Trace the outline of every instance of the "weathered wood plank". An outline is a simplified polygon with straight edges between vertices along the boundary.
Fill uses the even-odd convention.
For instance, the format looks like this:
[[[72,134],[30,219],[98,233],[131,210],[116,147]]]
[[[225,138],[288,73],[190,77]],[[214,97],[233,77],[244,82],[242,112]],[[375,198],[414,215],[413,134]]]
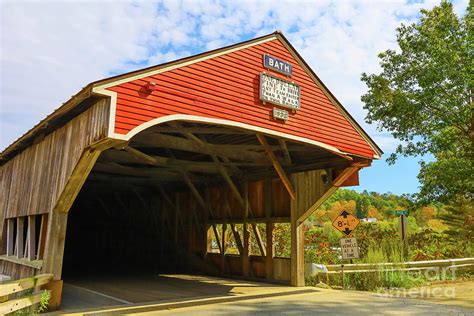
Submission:
[[[12,281],[7,282],[0,285],[0,296],[5,296],[16,293],[46,284],[52,280],[53,276],[52,274],[41,274],[36,276],[28,278]]]
[[[75,166],[79,160],[85,148],[95,142],[106,137],[108,124],[109,102],[105,99],[100,101],[64,125],[29,147],[1,166],[3,177],[0,187],[0,201],[8,201],[0,204],[0,217],[17,217],[50,212],[55,206]]]
[[[0,315],[6,315],[4,314],[12,313],[18,310],[31,306],[40,302],[41,300],[41,293],[38,293],[24,297],[12,300],[10,300],[0,304]]]

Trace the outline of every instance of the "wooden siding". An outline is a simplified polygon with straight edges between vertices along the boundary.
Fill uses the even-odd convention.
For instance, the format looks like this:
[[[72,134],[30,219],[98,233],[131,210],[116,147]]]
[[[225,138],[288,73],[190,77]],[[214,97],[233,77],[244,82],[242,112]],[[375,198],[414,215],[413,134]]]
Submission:
[[[371,158],[375,155],[373,150],[297,62],[278,39],[268,42],[152,76],[117,85],[108,89],[118,93],[116,114],[115,133],[125,134],[134,128],[150,120],[172,114],[184,114],[223,119],[249,124],[325,143],[346,152]],[[263,67],[262,56],[265,52],[293,64],[293,81],[301,86],[301,109],[295,113],[290,113],[290,119],[285,123],[271,119],[273,105],[268,103],[264,105],[259,99],[259,74],[263,71],[268,71]],[[157,81],[157,88],[151,95],[142,88],[150,81]],[[285,79],[284,75],[269,71],[272,75]]]
[[[16,264],[16,263],[4,261],[0,261],[0,274],[6,275],[11,277],[12,280],[16,280],[18,279],[30,277],[34,275],[39,274],[40,270],[30,267]]]
[[[6,218],[10,218],[51,212],[55,206],[85,148],[95,142],[106,137],[109,117],[109,103],[108,99],[102,99],[90,108],[63,126],[28,148],[0,167],[0,232],[3,231],[3,226]],[[0,273],[10,274],[12,269],[10,264],[0,261]],[[18,272],[15,277],[29,276]]]
[[[292,202],[292,207],[295,208],[296,215],[299,217],[306,211],[326,192],[327,188],[324,184],[322,180],[323,170],[313,170],[310,171],[292,174],[291,176],[293,184],[298,192],[297,198]]]

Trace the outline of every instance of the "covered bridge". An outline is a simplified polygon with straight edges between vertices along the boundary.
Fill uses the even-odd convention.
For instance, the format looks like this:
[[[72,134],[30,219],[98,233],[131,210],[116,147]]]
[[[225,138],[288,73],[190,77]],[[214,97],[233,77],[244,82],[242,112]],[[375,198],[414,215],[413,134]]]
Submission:
[[[0,273],[17,279],[43,273],[54,273],[54,295],[60,296],[64,274],[86,275],[102,271],[166,271],[183,270],[193,273],[208,273],[274,280],[297,286],[304,286],[304,254],[303,223],[338,187],[358,184],[358,172],[383,153],[324,85],[282,34],[276,32],[249,41],[91,83],[3,151],[0,157]],[[291,223],[291,258],[276,258],[274,252],[274,227],[279,223]],[[231,254],[226,251],[231,243],[239,252]]]

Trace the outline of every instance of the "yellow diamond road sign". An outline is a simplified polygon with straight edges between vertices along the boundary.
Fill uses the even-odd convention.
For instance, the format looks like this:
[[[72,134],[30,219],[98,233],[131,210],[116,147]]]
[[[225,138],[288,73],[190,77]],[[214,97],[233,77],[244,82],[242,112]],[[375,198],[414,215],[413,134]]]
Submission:
[[[334,227],[342,233],[347,236],[351,234],[354,229],[359,225],[360,221],[360,220],[351,214],[346,211],[342,211],[336,219],[332,223]]]

